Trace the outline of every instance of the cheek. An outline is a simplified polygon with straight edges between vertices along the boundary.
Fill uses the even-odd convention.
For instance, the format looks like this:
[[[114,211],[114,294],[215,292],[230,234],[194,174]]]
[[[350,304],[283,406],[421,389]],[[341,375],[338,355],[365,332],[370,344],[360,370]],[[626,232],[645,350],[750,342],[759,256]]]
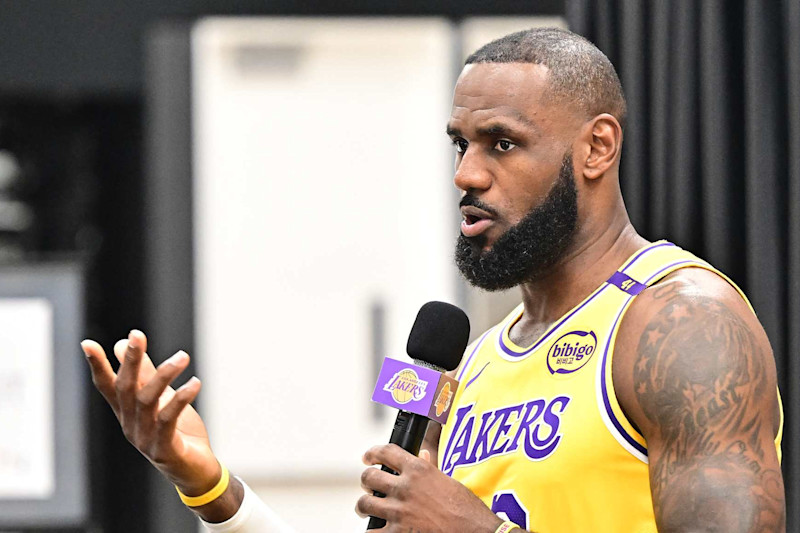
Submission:
[[[520,157],[508,163],[509,177],[519,198],[530,205],[539,203],[548,193],[558,178],[561,168],[563,157],[557,157],[549,151],[545,154],[531,154],[527,157]]]
[[[509,188],[506,196],[507,200],[505,208],[505,213],[510,224],[516,224],[532,210],[540,205],[546,197],[553,184],[553,179],[540,177],[531,177],[528,179],[519,181]]]
[[[549,152],[519,150],[516,154],[508,154],[503,160],[499,161],[495,183],[499,193],[495,205],[500,211],[502,218],[510,225],[516,224],[535,207],[541,204],[557,179],[561,166],[561,159],[554,156]]]

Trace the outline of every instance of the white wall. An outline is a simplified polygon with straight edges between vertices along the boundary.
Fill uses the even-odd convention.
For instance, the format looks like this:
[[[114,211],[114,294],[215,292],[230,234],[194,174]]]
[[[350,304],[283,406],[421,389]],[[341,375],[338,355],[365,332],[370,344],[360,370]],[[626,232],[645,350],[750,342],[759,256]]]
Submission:
[[[387,440],[394,415],[376,423],[369,398],[375,378],[371,350],[370,305],[382,301],[387,311],[387,355],[401,356],[418,306],[431,299],[453,301],[456,285],[450,250],[457,230],[457,197],[449,176],[451,154],[443,129],[448,115],[452,76],[450,24],[440,20],[211,19],[200,23],[194,32],[196,288],[197,345],[200,375],[205,378],[204,411],[216,451],[232,470],[244,476],[280,506],[283,492],[308,491],[323,478],[326,485],[313,491],[329,504],[345,485],[351,493],[357,490],[361,455],[370,445]],[[355,501],[349,494],[350,505],[336,510],[356,527],[360,522],[351,511]],[[285,509],[301,525],[308,513]]]

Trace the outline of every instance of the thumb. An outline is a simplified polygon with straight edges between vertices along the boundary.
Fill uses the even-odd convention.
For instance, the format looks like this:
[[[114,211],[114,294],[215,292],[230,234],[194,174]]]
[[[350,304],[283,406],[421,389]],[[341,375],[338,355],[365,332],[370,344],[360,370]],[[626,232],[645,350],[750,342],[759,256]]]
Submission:
[[[419,456],[420,458],[429,463],[432,463],[431,459],[431,455],[429,451],[424,449],[420,451]]]

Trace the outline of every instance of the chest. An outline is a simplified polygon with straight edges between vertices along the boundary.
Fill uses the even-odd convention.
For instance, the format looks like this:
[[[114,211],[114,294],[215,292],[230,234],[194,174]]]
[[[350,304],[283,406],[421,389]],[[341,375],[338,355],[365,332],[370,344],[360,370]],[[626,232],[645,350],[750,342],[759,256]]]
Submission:
[[[539,470],[573,468],[580,469],[597,459],[596,441],[603,438],[603,425],[598,408],[598,379],[602,361],[603,344],[594,330],[576,329],[556,335],[531,352],[516,359],[505,351],[502,338],[493,339],[476,353],[469,372],[465,373],[451,418],[444,431],[440,452],[442,470],[449,475],[482,464],[489,465],[498,470],[504,470],[521,461],[521,467]]]

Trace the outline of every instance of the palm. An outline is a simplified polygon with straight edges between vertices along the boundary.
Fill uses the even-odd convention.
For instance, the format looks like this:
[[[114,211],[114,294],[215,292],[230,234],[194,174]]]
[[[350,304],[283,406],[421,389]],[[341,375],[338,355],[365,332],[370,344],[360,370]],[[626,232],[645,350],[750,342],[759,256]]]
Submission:
[[[183,410],[178,419],[176,430],[176,436],[188,442],[201,442],[208,446],[209,442],[206,427],[201,417],[193,407],[190,405]]]
[[[207,431],[204,423],[202,419],[195,409],[190,404],[184,408],[179,417],[177,422],[175,434],[173,438],[173,446],[178,454],[183,447],[184,453],[191,453],[195,451],[200,451],[204,449],[210,449],[210,444]]]
[[[201,417],[192,406],[188,405],[183,410],[179,416],[171,444],[173,459],[189,471],[196,471],[211,464],[216,464],[216,459],[211,449],[206,427]]]

